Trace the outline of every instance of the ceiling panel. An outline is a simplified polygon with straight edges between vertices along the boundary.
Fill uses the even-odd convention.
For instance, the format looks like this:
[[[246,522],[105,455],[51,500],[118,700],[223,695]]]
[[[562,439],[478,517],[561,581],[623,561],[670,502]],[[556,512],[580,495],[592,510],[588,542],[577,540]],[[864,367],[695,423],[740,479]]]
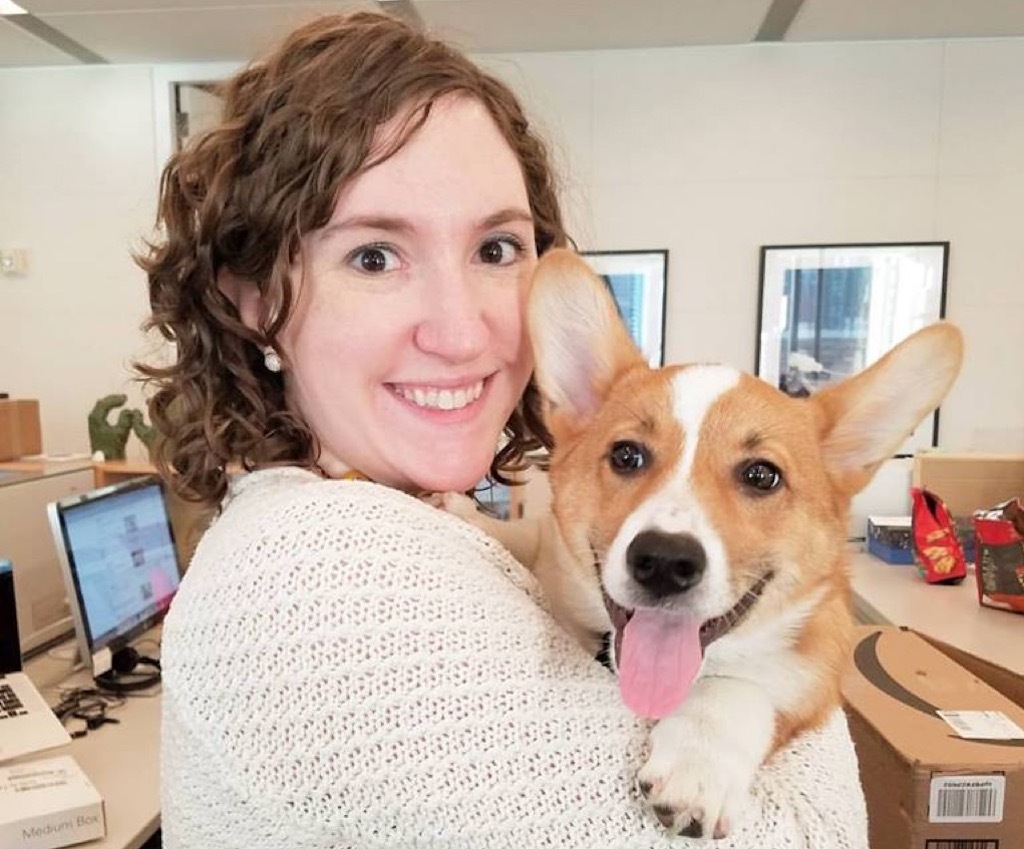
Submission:
[[[786,41],[875,40],[926,38],[1024,36],[1024,3],[1019,0],[855,0],[805,0],[787,33]]]
[[[52,47],[1,16],[0,18],[0,68],[5,66],[16,67],[62,65],[76,65],[80,63],[65,53]]]
[[[755,36],[771,0],[647,0],[628,2],[621,0],[418,0],[416,6],[422,19],[432,31],[474,52],[525,52],[530,51],[635,48],[686,45],[747,43]]]
[[[18,4],[32,14],[89,14],[102,12],[147,11],[173,11],[186,15],[197,9],[232,8],[258,12],[261,8],[311,5],[309,0],[16,0]],[[353,5],[340,0],[325,0],[321,5],[339,8]]]
[[[376,4],[368,0],[334,3],[327,2],[311,3],[300,3],[247,8],[237,5],[191,8],[186,11],[171,8],[141,9],[84,14],[47,13],[36,16],[74,40],[113,63],[166,62],[245,61],[268,48],[296,26],[324,13],[357,7],[376,8]]]
[[[526,52],[746,43],[754,39],[772,0],[404,0],[396,5],[413,9],[431,30],[473,52]],[[374,0],[185,0],[180,4],[166,0],[21,0],[21,4],[42,22],[113,63],[157,63],[248,60],[275,42],[296,24],[316,14],[357,7],[378,8]],[[805,0],[787,34],[786,41],[829,41],[974,36],[1024,36],[1024,0]],[[0,18],[0,67],[75,64],[73,59],[6,20]]]

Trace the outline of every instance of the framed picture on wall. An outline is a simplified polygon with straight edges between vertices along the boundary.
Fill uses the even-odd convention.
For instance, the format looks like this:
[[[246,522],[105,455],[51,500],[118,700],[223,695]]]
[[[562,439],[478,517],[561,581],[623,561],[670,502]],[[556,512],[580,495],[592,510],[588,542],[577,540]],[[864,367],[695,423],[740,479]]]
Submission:
[[[637,250],[633,251],[585,251],[580,254],[598,275],[604,279],[615,300],[624,324],[650,365],[657,368],[664,364],[665,306],[666,301],[668,250]]]
[[[760,254],[759,335],[756,374],[794,397],[801,397],[866,368],[911,333],[944,317],[949,249],[949,242],[762,246]],[[938,410],[912,434],[900,453],[938,444]]]

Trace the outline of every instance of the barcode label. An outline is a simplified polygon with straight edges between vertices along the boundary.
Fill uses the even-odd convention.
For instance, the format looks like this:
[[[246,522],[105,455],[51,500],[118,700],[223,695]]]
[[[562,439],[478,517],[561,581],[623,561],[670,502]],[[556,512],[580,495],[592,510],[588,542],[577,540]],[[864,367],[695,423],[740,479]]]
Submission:
[[[929,805],[929,822],[1002,822],[1005,791],[1005,777],[1000,775],[957,775],[953,776],[936,776],[931,779]]]
[[[945,711],[941,710],[936,712],[961,738],[972,739],[984,739],[1001,740],[1024,739],[1024,731],[1001,711]]]
[[[925,849],[999,849],[999,840],[932,840],[928,839],[925,844]]]

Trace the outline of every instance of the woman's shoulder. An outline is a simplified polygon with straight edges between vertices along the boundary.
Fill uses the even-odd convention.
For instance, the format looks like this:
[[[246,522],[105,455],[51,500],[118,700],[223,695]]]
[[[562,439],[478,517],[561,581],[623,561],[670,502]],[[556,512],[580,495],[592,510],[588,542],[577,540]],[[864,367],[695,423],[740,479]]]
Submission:
[[[407,494],[366,481],[325,479],[303,470],[289,467],[252,472],[235,482],[221,514],[200,541],[183,585],[184,598],[200,604],[232,583],[242,596],[260,593],[260,601],[300,591],[310,583],[332,582],[355,586],[384,570],[411,589],[434,584],[487,585],[493,582],[509,583],[538,600],[539,591],[533,578],[499,543],[468,523]]]
[[[341,505],[348,507],[350,514],[357,515],[364,512],[371,514],[382,509],[406,511],[428,506],[400,491],[368,481],[355,479],[328,479],[302,468],[286,466],[259,470],[242,475],[232,481],[222,514],[247,515],[254,512],[266,514],[298,508],[308,512],[322,503],[324,512],[331,512]]]
[[[461,520],[401,491],[368,481],[325,479],[306,470],[292,467],[281,467],[248,473],[234,482],[221,514],[211,529],[211,536],[229,535],[237,539],[239,531],[262,536],[289,536],[293,542],[304,540],[312,545],[334,544],[339,534],[350,541],[362,532],[373,535],[378,543],[383,532],[408,538],[428,532],[434,544],[440,541],[435,535],[440,532],[444,540],[492,547],[490,538]]]

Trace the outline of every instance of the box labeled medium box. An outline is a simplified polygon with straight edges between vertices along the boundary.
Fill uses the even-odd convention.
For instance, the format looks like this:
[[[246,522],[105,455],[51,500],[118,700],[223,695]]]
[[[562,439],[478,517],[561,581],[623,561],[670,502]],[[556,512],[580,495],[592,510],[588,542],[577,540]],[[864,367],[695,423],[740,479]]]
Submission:
[[[98,791],[71,756],[62,756],[0,767],[0,846],[22,849],[55,849],[105,836],[105,818],[103,802]]]

